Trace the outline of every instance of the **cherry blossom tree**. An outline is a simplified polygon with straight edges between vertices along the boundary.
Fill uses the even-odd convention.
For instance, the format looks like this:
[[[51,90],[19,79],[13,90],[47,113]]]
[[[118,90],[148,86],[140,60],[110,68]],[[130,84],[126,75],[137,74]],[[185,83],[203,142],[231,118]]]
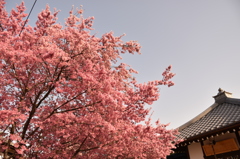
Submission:
[[[159,98],[159,85],[173,86],[173,82],[169,80],[174,76],[170,65],[163,73],[163,79],[141,84],[137,82],[133,75],[136,71],[126,64],[117,62],[123,53],[140,53],[140,46],[136,41],[122,42],[121,37],[115,37],[112,32],[104,34],[99,38],[90,34],[93,22],[93,16],[84,20],[81,9],[77,10],[78,16],[71,11],[63,26],[57,23],[57,17],[58,11],[50,12],[49,6],[39,14],[35,27],[25,26],[26,16],[24,2],[19,5],[9,13],[5,10],[5,0],[0,0],[0,72],[1,76],[0,87],[0,153],[4,158],[13,157],[53,159],[58,158],[114,158],[118,159],[133,158],[165,158],[174,146],[176,130],[167,130],[166,125],[160,124],[158,120],[154,126],[148,117],[149,111],[145,106],[150,105]]]

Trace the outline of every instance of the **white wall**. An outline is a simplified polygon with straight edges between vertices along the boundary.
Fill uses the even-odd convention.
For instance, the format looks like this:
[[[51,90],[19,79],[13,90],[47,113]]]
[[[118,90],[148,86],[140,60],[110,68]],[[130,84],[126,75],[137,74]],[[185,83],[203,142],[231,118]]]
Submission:
[[[202,148],[200,143],[192,143],[192,144],[188,146],[188,148],[190,159],[204,159],[203,156]]]

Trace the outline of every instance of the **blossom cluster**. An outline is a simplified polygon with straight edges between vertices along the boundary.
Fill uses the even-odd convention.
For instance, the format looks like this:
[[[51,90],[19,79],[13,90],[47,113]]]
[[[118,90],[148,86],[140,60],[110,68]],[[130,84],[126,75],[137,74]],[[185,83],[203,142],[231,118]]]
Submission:
[[[9,158],[10,150],[13,158],[23,157],[28,158],[141,158],[165,158],[174,146],[176,130],[167,130],[165,126],[159,123],[154,126],[148,123],[142,125],[150,111],[144,105],[151,104],[159,98],[158,84],[171,86],[174,84],[169,80],[175,75],[170,72],[171,67],[167,68],[163,75],[163,80],[149,82],[140,85],[132,75],[137,72],[126,64],[118,64],[117,61],[123,53],[140,53],[140,46],[136,41],[122,42],[121,37],[115,37],[112,32],[104,34],[99,38],[91,34],[93,17],[85,19],[82,15],[77,15],[70,13],[63,26],[57,23],[57,17],[58,11],[51,12],[49,6],[39,13],[35,28],[29,25],[24,26],[26,14],[23,2],[9,13],[5,9],[5,0],[0,0],[0,72],[1,76],[0,89],[0,152]],[[82,10],[79,10],[78,14],[82,14]]]

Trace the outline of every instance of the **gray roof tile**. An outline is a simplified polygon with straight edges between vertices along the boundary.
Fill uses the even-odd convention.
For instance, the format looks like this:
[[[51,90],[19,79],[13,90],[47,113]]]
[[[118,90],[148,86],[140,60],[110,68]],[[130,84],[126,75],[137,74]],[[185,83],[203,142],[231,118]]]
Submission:
[[[220,128],[230,125],[237,122],[240,122],[240,99],[228,98],[224,101],[225,102],[219,104],[215,103],[204,112],[179,128],[180,135],[179,133],[178,137],[182,139],[186,139],[192,137]]]

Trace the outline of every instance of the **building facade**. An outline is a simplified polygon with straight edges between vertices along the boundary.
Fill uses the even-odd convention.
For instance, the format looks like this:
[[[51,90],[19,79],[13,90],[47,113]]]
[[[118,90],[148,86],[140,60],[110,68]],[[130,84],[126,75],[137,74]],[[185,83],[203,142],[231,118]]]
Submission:
[[[218,94],[214,97],[215,103],[209,107],[203,112],[194,118],[178,128],[180,133],[178,138],[183,140],[181,143],[177,144],[173,154],[167,157],[170,159],[240,159],[240,99],[232,98],[232,93],[227,92],[221,89],[220,88]]]

